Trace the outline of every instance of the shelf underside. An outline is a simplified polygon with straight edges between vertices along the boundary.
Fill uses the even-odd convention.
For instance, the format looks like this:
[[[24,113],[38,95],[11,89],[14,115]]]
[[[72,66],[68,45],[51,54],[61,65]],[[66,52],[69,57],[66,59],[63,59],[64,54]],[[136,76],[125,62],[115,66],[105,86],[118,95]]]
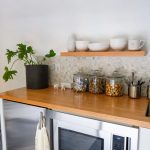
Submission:
[[[139,50],[141,51],[107,51],[103,52],[105,51],[101,52],[92,52],[88,51],[84,52],[86,51],[82,52],[61,52],[61,56],[132,56],[130,57],[134,56],[132,57],[137,56],[143,56],[145,55],[145,51],[143,50]]]

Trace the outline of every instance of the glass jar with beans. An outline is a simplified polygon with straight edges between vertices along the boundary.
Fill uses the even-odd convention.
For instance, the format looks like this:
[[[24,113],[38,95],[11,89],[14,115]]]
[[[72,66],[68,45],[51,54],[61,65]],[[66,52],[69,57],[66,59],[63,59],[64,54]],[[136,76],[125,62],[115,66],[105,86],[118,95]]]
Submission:
[[[83,73],[80,72],[73,75],[73,90],[77,92],[86,92],[88,88],[88,75],[87,75]]]
[[[124,88],[124,77],[121,75],[116,71],[115,71],[112,76],[107,77],[106,80],[106,92],[105,90],[106,95],[111,96],[123,96]]]
[[[91,75],[89,77],[89,92],[97,94],[104,93],[105,91],[105,81],[104,77],[100,72],[100,70],[96,70],[92,71]]]

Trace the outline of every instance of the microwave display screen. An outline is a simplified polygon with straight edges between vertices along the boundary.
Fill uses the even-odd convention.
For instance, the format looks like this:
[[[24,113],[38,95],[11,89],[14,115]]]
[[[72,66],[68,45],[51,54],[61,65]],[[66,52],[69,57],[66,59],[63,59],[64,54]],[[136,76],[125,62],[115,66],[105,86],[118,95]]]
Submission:
[[[104,150],[104,139],[97,137],[96,137],[89,135],[77,132],[74,131],[61,128],[59,128],[59,150]]]

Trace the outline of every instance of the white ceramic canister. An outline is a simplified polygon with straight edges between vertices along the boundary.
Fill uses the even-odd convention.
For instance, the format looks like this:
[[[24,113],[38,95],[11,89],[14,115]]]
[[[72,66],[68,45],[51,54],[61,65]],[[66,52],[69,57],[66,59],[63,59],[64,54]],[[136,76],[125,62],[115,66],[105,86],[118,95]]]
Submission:
[[[67,50],[71,52],[75,51],[75,44],[76,38],[74,34],[72,34],[68,37],[67,46]]]

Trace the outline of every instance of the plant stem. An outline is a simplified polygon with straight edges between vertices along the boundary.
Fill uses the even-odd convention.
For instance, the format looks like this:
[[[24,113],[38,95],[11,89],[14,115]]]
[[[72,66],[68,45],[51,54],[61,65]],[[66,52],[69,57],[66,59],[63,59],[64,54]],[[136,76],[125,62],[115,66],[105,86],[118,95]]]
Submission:
[[[27,62],[26,63],[26,64],[30,64],[30,62],[26,57],[23,61]]]
[[[36,63],[33,61],[34,64],[38,64],[38,62],[36,58],[35,58],[33,54],[32,56],[36,62]]]
[[[30,56],[29,54],[30,58],[30,60],[33,65],[33,62],[32,57],[30,52]]]
[[[37,61],[31,53],[30,55],[30,60],[33,66],[35,63],[36,65]],[[33,61],[33,57],[34,59],[35,61]],[[36,63],[34,62],[36,61]]]
[[[10,68],[10,71],[14,65],[19,59],[16,59],[12,64]]]

